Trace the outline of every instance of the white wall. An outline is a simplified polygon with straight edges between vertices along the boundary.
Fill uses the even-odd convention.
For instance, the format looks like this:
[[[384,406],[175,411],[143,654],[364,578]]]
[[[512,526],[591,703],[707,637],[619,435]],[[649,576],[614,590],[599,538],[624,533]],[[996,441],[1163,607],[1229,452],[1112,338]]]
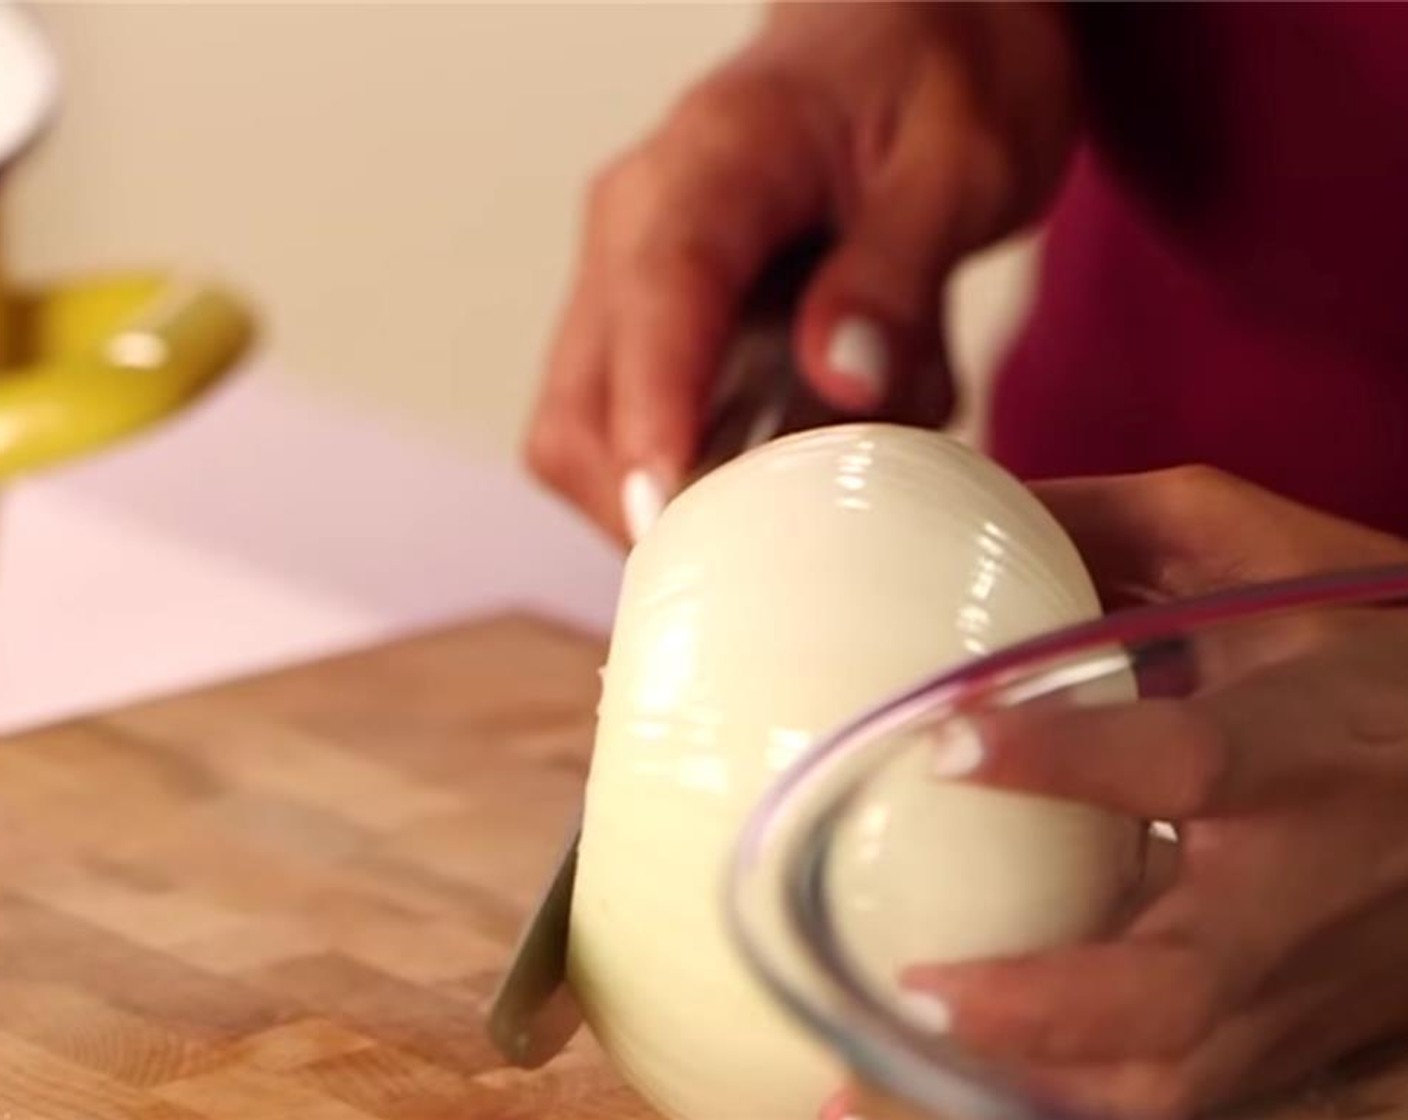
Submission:
[[[656,116],[674,90],[745,36],[756,15],[751,4],[145,4],[40,5],[67,71],[67,101],[58,129],[28,163],[8,200],[9,251],[22,270],[48,272],[153,260],[207,264],[244,286],[264,307],[283,376],[361,399],[457,446],[510,452],[527,411],[574,242],[577,196],[589,170]],[[981,365],[1021,302],[1025,257],[1008,254],[976,273],[960,292],[958,347],[969,368]]]

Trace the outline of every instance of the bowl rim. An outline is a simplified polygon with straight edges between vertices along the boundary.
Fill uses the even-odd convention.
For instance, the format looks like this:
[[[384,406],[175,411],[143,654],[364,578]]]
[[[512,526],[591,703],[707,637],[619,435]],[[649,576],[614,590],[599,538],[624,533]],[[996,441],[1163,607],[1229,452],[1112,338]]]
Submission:
[[[1069,1110],[1018,1088],[996,1070],[905,1024],[872,995],[820,921],[818,874],[825,835],[856,785],[843,783],[815,805],[808,803],[842,764],[852,765],[894,731],[955,712],[984,695],[1078,656],[1119,645],[1124,650],[1161,648],[1207,629],[1314,609],[1408,605],[1408,564],[1349,569],[1231,588],[1194,598],[1137,607],[1040,635],[923,680],[868,709],[816,741],[765,792],[745,820],[724,876],[723,905],[726,927],[736,950],[765,993],[805,1030],[844,1060],[853,1073],[895,1098],[921,1110],[936,1109],[973,1120],[1088,1120]],[[756,909],[760,890],[798,957],[789,968],[769,942]],[[789,820],[799,803],[806,808],[799,823]],[[798,965],[807,973],[806,981],[796,978]]]

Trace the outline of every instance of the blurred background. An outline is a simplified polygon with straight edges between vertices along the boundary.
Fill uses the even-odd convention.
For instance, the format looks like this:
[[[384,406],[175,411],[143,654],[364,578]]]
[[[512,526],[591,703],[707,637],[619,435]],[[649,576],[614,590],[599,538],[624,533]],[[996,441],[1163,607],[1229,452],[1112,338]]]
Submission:
[[[747,35],[758,10],[746,4],[90,4],[23,6],[42,31],[62,73],[58,117],[5,178],[3,246],[9,273],[23,280],[144,264],[198,268],[233,286],[259,310],[260,345],[219,391],[167,425],[133,442],[17,484],[6,495],[0,539],[0,731],[376,641],[470,615],[526,606],[599,630],[609,625],[621,558],[573,516],[536,491],[518,469],[517,448],[573,253],[580,191],[594,168],[652,121],[686,82]],[[977,423],[984,374],[1023,305],[1032,248],[1020,243],[992,251],[961,274],[950,312],[959,372],[969,389],[963,429]]]

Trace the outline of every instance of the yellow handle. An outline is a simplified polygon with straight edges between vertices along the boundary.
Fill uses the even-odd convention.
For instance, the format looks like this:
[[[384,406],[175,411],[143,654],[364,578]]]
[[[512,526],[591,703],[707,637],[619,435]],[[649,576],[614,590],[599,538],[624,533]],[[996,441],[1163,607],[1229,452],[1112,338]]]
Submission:
[[[11,307],[10,356],[19,366],[0,373],[0,480],[43,468],[132,435],[176,413],[222,378],[253,342],[253,316],[233,295],[218,287],[177,282],[157,276],[125,276],[20,296]]]

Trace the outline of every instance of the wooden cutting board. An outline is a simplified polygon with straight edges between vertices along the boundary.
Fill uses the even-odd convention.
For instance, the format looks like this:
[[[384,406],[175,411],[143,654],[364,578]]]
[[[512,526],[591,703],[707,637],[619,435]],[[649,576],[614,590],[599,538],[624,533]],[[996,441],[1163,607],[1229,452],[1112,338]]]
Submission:
[[[597,641],[525,619],[510,617],[23,736],[0,745],[0,1118],[187,1120],[643,1120],[651,1114],[616,1078],[586,1037],[548,1069],[531,1075],[505,1069],[481,1031],[482,1012],[519,925],[559,848],[584,779],[602,651]]]
[[[528,618],[503,618],[47,730],[0,744],[0,1120],[647,1120],[651,1115],[584,1036],[547,1069],[531,1074],[505,1069],[482,1034],[482,1013],[521,920],[556,855],[584,779],[602,651],[598,642]],[[1408,1062],[1370,1064],[1329,1093],[1269,1111],[1288,1117],[1408,1115]]]

